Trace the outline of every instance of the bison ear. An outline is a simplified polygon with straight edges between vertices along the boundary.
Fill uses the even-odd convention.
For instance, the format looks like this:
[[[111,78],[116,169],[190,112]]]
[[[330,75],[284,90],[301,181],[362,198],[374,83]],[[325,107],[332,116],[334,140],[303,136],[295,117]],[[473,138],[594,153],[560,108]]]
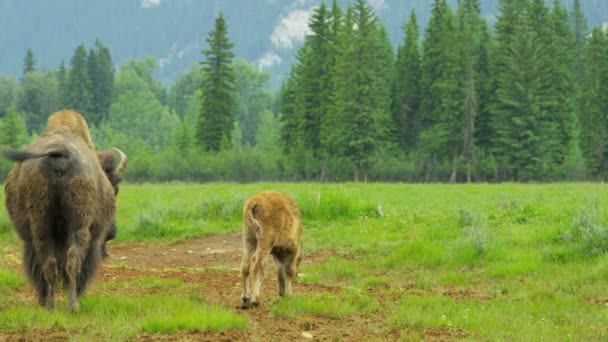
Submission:
[[[127,157],[124,152],[117,148],[113,147],[114,153],[114,157],[112,161],[112,169],[115,173],[120,174],[126,169],[127,165],[128,162]]]

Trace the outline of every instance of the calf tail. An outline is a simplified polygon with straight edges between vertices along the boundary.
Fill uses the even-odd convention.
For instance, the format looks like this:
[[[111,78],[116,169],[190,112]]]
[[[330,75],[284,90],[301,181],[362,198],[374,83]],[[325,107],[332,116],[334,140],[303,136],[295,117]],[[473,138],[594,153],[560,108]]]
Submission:
[[[261,226],[258,220],[255,217],[258,210],[259,212],[259,208],[257,204],[254,204],[244,212],[244,221],[247,227],[249,227],[250,231],[253,230],[253,232],[261,232]]]

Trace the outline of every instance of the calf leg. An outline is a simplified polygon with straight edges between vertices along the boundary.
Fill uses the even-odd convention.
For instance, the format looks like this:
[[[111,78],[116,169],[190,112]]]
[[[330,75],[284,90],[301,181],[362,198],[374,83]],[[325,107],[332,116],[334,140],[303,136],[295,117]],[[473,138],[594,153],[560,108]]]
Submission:
[[[250,276],[251,258],[255,250],[255,241],[246,240],[244,243],[244,249],[243,256],[241,264],[241,271],[243,290],[241,298],[241,308],[245,309],[250,307],[250,293],[251,289],[248,280]]]
[[[250,272],[249,283],[251,294],[251,306],[258,306],[258,298],[264,277],[265,265],[267,259],[270,253],[270,248],[264,248],[259,244],[257,249],[251,258]]]
[[[77,230],[72,237],[72,242],[67,253],[67,261],[66,268],[68,279],[68,309],[73,312],[78,308],[77,297],[77,286],[78,276],[81,271],[82,265],[85,257],[90,245],[91,235],[88,228]]]
[[[102,244],[101,253],[102,253],[102,257],[105,258],[109,257],[109,255],[107,252],[106,246],[106,242],[111,240],[115,238],[116,237],[117,229],[115,221],[113,221],[110,230],[106,236]]]
[[[283,264],[283,260],[282,260],[275,256],[274,258],[276,265],[277,278],[279,293],[280,296],[283,296],[285,292],[285,274]]]
[[[282,296],[287,295],[287,296],[291,295],[292,290],[291,289],[293,280],[296,276],[297,269],[296,260],[296,253],[292,252],[287,256],[283,262],[282,268],[282,272],[284,277],[284,284],[283,293],[278,293]]]

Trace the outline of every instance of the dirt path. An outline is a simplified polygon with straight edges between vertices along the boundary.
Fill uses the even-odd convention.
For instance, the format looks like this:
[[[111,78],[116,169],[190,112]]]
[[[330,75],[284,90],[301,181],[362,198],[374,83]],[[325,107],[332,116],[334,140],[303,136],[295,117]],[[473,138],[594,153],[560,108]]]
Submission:
[[[276,317],[269,310],[267,302],[277,297],[277,286],[273,267],[268,273],[262,289],[262,306],[253,310],[243,310],[239,308],[242,285],[239,270],[242,254],[242,242],[239,234],[227,236],[213,236],[191,240],[173,245],[143,243],[113,244],[108,247],[112,257],[97,276],[106,281],[129,280],[152,276],[179,280],[201,286],[201,296],[211,303],[222,305],[248,317],[250,325],[248,332],[230,332],[218,334],[184,334],[172,337],[142,336],[143,340],[154,340],[159,339],[227,341],[239,340],[250,341],[283,341],[306,340],[301,333],[306,332],[313,336],[313,340],[335,340],[340,341],[383,340],[397,338],[397,336],[380,336],[370,333],[366,327],[375,319],[348,318],[330,319],[306,315],[290,318]],[[293,288],[294,293],[338,292],[342,289],[337,287],[296,283]],[[322,259],[324,252],[317,255],[310,255],[303,261],[303,265]]]
[[[220,305],[248,318],[250,327],[246,332],[234,331],[215,333],[183,332],[177,335],[141,335],[136,339],[143,341],[304,341],[311,339],[317,341],[386,341],[401,340],[400,331],[386,327],[389,313],[381,312],[369,317],[359,317],[355,316],[332,319],[309,315],[302,315],[288,318],[275,316],[270,312],[268,303],[277,298],[277,288],[273,262],[264,283],[261,296],[261,306],[255,309],[247,310],[240,309],[241,281],[239,271],[241,259],[241,238],[239,234],[226,236],[210,236],[175,244],[153,243],[109,243],[108,248],[111,258],[105,261],[89,291],[93,293],[101,291],[98,283],[123,282],[152,277],[167,279],[176,279],[188,284],[198,285],[200,297],[211,303]],[[293,290],[295,294],[320,293],[336,293],[342,291],[340,287],[314,284],[294,283]],[[63,332],[40,332],[40,335],[30,331],[27,336],[4,335],[0,331],[0,340],[35,340],[36,336],[59,340],[69,339],[69,335]],[[450,340],[462,338],[450,332],[439,329],[426,331],[425,336],[427,340]],[[306,255],[303,265],[320,262],[330,255],[327,251]],[[143,290],[146,295],[165,294],[167,290],[133,288],[120,291],[133,291],[133,295],[141,295]],[[33,293],[30,289],[17,293],[26,302],[36,302]],[[19,268],[16,257],[11,257],[12,267]]]

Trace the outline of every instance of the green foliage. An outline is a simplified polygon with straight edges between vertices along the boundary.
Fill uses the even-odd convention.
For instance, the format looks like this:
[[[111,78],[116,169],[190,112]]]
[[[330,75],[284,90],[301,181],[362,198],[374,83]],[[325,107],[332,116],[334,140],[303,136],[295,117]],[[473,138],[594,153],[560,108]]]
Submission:
[[[36,71],[32,71],[25,75],[16,93],[16,104],[15,108],[25,116],[27,128],[30,132],[35,131],[39,131],[46,126],[46,122],[49,115],[60,108],[59,103],[58,84],[53,74]]]
[[[242,133],[239,143],[240,145],[249,144],[251,147],[257,144],[256,135],[260,129],[262,115],[269,110],[272,99],[272,95],[268,89],[270,78],[270,73],[256,70],[254,66],[241,59],[236,59],[232,64],[234,76],[234,101],[236,108],[236,118]]]
[[[0,121],[0,145],[3,146],[15,149],[19,149],[23,147],[27,141],[28,138],[24,118],[12,107],[7,108],[7,113]]]

